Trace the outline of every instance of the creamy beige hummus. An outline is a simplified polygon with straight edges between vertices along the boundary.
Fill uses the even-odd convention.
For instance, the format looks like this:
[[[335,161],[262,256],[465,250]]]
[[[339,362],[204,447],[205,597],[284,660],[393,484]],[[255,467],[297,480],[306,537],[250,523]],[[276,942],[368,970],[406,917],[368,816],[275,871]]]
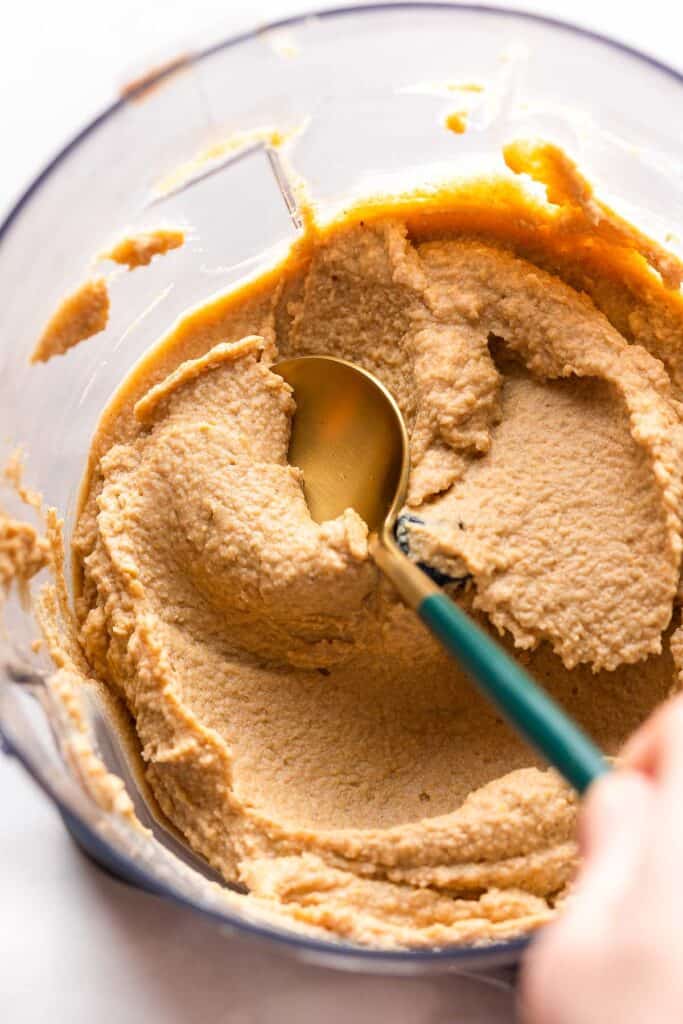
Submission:
[[[413,531],[413,553],[465,581],[451,592],[502,640],[610,753],[678,682],[672,653],[681,552],[681,412],[683,305],[648,263],[676,272],[675,262],[596,203],[576,176],[574,192],[554,190],[554,204],[531,199],[511,180],[462,186],[444,193],[357,207],[325,230],[312,227],[284,263],[262,278],[187,315],[136,369],[105,413],[95,438],[75,538],[80,674],[102,680],[127,705],[134,719],[150,785],[162,809],[196,851],[284,918],[359,942],[383,945],[432,945],[509,937],[547,921],[564,894],[575,866],[575,799],[488,706],[378,573],[368,555],[366,527],[354,511],[319,526],[308,516],[299,472],[286,463],[293,395],[269,365],[286,354],[330,353],[353,359],[378,374],[398,399],[410,428],[413,465],[409,504],[425,524]],[[526,164],[515,167],[549,179],[553,153]]]

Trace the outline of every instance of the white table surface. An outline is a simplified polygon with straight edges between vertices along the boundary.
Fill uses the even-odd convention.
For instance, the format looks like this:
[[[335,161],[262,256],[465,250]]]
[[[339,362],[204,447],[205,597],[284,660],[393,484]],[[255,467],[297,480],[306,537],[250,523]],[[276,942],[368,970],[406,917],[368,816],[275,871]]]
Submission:
[[[75,848],[54,811],[15,764],[0,755],[0,1020],[9,1024],[182,1024],[217,1020],[235,1024],[345,1024],[387,1020],[395,1024],[500,1024],[514,1020],[513,998],[503,990],[452,977],[403,980],[343,974],[295,963],[277,950],[266,951],[240,939],[223,937],[210,923],[112,880],[90,864]],[[3,144],[0,160],[0,216],[62,142],[111,99],[118,85],[209,34],[219,37],[308,8],[287,0],[262,0],[256,3],[209,0],[120,0],[106,4],[83,0],[20,0],[4,18],[0,42],[0,88]],[[622,0],[519,0],[523,8],[570,20],[627,42],[683,70],[680,40],[683,14],[672,0],[651,0],[646,4],[624,4]]]

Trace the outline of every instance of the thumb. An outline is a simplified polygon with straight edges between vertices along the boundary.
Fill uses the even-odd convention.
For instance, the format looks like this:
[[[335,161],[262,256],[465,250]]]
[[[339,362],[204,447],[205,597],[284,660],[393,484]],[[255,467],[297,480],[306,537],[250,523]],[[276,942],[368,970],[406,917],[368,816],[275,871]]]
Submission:
[[[635,772],[613,771],[593,783],[586,796],[579,819],[579,838],[583,860],[577,879],[557,920],[548,926],[534,942],[525,962],[521,983],[522,1020],[537,1023],[603,1020],[600,1011],[600,988],[605,989],[602,998],[608,998],[610,978],[602,973],[609,962],[610,938],[623,920],[623,903],[638,872],[645,847],[654,795],[651,782]]]
[[[611,906],[622,894],[636,876],[646,844],[649,831],[654,799],[654,786],[643,776],[634,772],[614,771],[601,778],[590,787],[580,818],[580,844],[584,860],[574,890],[577,900],[587,900],[595,906]]]

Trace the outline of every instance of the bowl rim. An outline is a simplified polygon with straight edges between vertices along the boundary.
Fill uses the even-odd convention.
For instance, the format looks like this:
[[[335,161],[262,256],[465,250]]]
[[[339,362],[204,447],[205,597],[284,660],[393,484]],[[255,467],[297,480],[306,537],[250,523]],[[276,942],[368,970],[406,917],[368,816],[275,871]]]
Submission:
[[[331,940],[317,939],[266,924],[257,924],[229,912],[213,913],[160,881],[108,845],[89,824],[79,818],[16,742],[6,733],[0,732],[1,748],[16,758],[57,806],[69,831],[79,846],[102,867],[122,880],[175,902],[256,939],[268,940],[293,953],[298,951],[315,956],[320,962],[343,959],[381,968],[425,964],[469,968],[492,968],[513,962],[532,942],[532,934],[485,944],[464,944],[441,948],[379,949]],[[177,71],[271,31],[295,27],[313,19],[324,21],[343,17],[416,10],[446,11],[494,16],[502,19],[521,20],[599,43],[667,75],[683,86],[683,72],[649,54],[600,32],[563,19],[513,7],[503,7],[492,4],[461,3],[456,0],[390,0],[383,2],[311,10],[259,25],[180,55],[123,91],[70,138],[43,166],[11,205],[0,225],[0,244],[34,195],[67,157],[114,115],[149,89],[161,84]]]
[[[504,19],[520,19],[565,32],[578,37],[595,41],[633,58],[669,76],[676,82],[683,85],[683,73],[665,62],[628,44],[597,31],[566,20],[514,7],[501,7],[494,4],[461,3],[456,0],[389,0],[384,2],[335,7],[321,10],[313,9],[263,24],[183,54],[166,62],[162,67],[144,77],[130,89],[122,89],[113,101],[93,117],[54,154],[17,197],[0,223],[0,243],[23,209],[52,172],[56,170],[66,157],[111,117],[144,92],[159,85],[183,67],[191,66],[219,52],[256,38],[265,33],[304,24],[311,19],[326,20],[347,16],[372,14],[378,11],[425,10],[449,10],[476,14],[481,13]]]

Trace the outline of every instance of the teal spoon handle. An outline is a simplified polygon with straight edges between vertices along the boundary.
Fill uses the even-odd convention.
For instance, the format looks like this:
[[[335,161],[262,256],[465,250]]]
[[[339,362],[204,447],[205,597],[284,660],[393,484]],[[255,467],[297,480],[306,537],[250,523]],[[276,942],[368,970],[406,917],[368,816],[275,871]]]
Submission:
[[[516,730],[551,763],[581,795],[595,779],[609,770],[609,765],[599,750],[584,733],[511,657],[442,592],[432,592],[422,599],[416,608],[420,617],[433,633],[463,666],[483,693],[490,698]]]

